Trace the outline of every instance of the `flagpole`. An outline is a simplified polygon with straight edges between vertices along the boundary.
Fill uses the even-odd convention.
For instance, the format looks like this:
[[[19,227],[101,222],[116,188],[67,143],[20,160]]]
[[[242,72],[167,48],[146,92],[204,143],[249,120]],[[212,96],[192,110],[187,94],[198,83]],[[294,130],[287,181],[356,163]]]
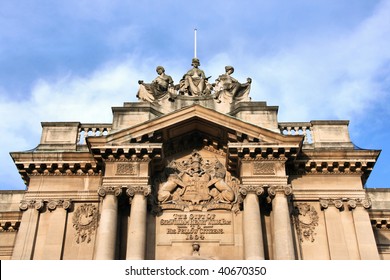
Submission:
[[[197,30],[195,27],[194,32],[194,58],[197,58]]]

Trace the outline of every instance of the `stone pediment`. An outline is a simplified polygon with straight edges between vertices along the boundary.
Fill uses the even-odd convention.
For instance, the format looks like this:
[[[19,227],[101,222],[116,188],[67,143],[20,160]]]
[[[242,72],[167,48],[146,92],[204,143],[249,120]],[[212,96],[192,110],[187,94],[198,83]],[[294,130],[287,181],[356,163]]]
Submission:
[[[207,135],[212,141],[216,141],[227,145],[227,143],[235,143],[239,146],[251,144],[260,145],[289,146],[299,147],[302,141],[302,136],[288,136],[251,124],[229,115],[220,113],[196,104],[139,124],[113,132],[106,136],[102,137],[88,137],[88,144],[92,148],[129,145],[134,146],[138,144],[142,145],[146,143],[151,144],[164,143],[177,137],[181,137],[196,132]]]

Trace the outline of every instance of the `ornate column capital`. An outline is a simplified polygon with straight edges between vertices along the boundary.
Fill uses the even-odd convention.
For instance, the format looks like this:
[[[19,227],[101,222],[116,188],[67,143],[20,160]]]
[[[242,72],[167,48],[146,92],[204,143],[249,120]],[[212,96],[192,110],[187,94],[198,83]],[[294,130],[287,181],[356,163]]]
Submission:
[[[281,193],[287,196],[291,195],[292,193],[292,189],[291,185],[273,185],[269,187],[267,191],[270,197],[275,197],[277,193]]]
[[[31,209],[37,209],[35,210],[40,211],[43,209],[44,205],[44,201],[42,200],[22,200],[19,206],[19,208],[21,211],[25,211],[30,208]]]
[[[126,190],[126,194],[130,197],[132,197],[136,194],[143,194],[145,197],[151,194],[151,187],[150,185],[147,185],[143,186],[128,186]]]
[[[322,209],[326,209],[330,206],[333,206],[340,210],[341,209],[343,208],[343,203],[342,199],[320,199],[320,202],[319,200]],[[352,201],[351,203],[353,204]]]
[[[65,211],[70,210],[70,209],[72,205],[72,201],[69,199],[65,199],[67,200],[52,200],[48,201],[47,206],[47,207],[50,211],[54,211],[57,207],[62,207]]]
[[[245,197],[247,194],[252,193],[256,194],[258,196],[262,195],[264,192],[264,188],[262,186],[256,185],[243,185],[245,186],[241,186],[239,189],[240,194]]]
[[[99,196],[104,197],[109,194],[112,195],[119,196],[122,192],[122,191],[121,187],[109,186],[102,186],[98,188],[98,192],[97,190]]]
[[[367,209],[371,208],[372,204],[371,200],[368,198],[363,199],[359,198],[355,199],[349,199],[348,202],[347,202],[350,209],[354,209],[359,206],[364,207],[366,209]]]

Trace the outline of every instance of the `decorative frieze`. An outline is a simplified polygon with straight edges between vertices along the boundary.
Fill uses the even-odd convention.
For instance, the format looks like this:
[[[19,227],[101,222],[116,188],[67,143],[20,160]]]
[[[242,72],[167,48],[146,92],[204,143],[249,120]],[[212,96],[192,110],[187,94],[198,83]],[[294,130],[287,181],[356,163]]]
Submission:
[[[253,165],[253,175],[275,175],[275,164],[272,162],[266,162],[261,161],[257,162],[254,162]]]
[[[134,176],[139,174],[139,163],[118,163],[116,166],[116,175],[129,175]]]
[[[86,204],[86,203],[77,207],[74,213],[72,221],[73,223],[73,227],[75,228],[76,232],[75,236],[75,240],[77,244],[84,243],[82,242],[90,243],[92,239],[92,236],[95,232],[97,227],[98,221],[98,211],[96,206],[92,204]]]
[[[300,242],[308,241],[313,242],[316,240],[314,238],[316,234],[315,229],[318,225],[319,217],[317,212],[314,207],[306,203],[298,203],[295,208],[295,221],[296,227]]]

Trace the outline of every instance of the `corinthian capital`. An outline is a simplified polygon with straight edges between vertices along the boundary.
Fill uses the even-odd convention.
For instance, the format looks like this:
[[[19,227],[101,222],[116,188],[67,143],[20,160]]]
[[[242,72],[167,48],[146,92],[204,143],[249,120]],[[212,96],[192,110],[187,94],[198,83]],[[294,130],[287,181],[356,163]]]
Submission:
[[[258,185],[243,185],[245,186],[241,186],[241,189],[240,187],[239,191],[242,196],[245,196],[250,193],[253,193],[259,196],[263,194],[264,192],[264,188]]]
[[[100,186],[98,190],[98,195],[102,197],[104,197],[109,194],[112,195],[119,196],[122,192],[122,191],[121,187],[107,186]]]
[[[276,196],[277,193],[281,193],[287,196],[291,195],[292,193],[292,189],[291,185],[282,185],[280,186],[270,186],[268,189],[268,194],[272,197]]]
[[[126,193],[129,197],[133,197],[136,194],[143,194],[146,198],[146,196],[150,195],[151,191],[151,186],[147,185],[148,186],[131,186],[127,187],[126,192]]]

